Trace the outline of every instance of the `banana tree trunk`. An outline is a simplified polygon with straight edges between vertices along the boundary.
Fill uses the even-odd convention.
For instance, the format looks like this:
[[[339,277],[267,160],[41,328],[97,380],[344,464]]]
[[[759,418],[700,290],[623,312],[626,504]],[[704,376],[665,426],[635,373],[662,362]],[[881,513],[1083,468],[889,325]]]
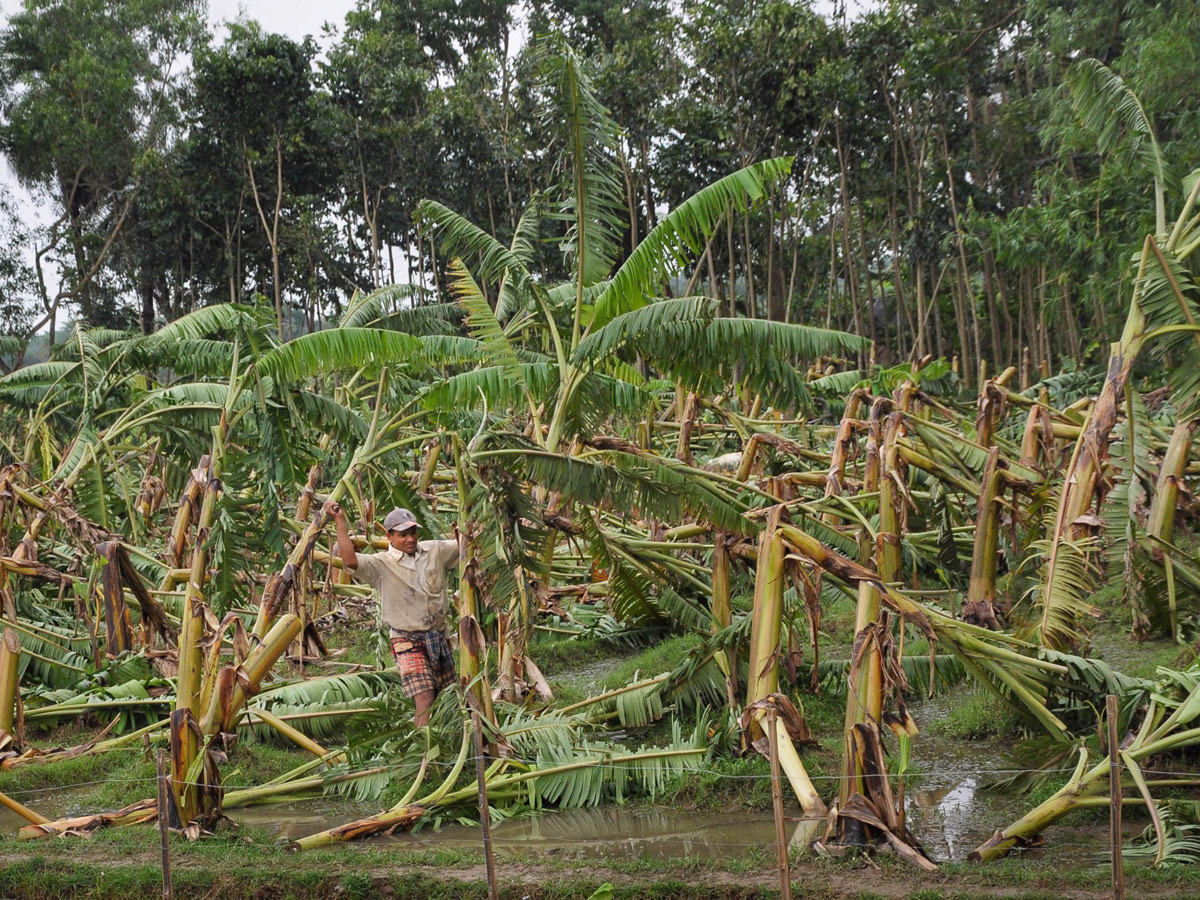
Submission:
[[[1105,382],[1084,430],[1080,435],[1078,452],[1064,477],[1066,487],[1061,501],[1062,515],[1058,518],[1068,540],[1077,540],[1087,535],[1087,526],[1077,522],[1091,508],[1107,456],[1110,437],[1116,422],[1131,370],[1144,344],[1147,324],[1139,300],[1153,238],[1147,235],[1142,253],[1134,293],[1120,340],[1110,346],[1110,355]],[[1060,534],[1056,533],[1053,538],[1058,541]]]
[[[1062,540],[1078,541],[1089,536],[1091,527],[1088,514],[1095,500],[1108,454],[1109,443],[1132,368],[1145,342],[1147,321],[1139,302],[1145,281],[1145,270],[1155,239],[1148,234],[1143,247],[1131,302],[1121,339],[1110,346],[1110,356],[1105,383],[1090,412],[1085,427],[1080,433],[1072,458],[1063,476],[1063,485],[1048,554],[1051,568],[1045,583],[1050,584]],[[1061,649],[1059,640],[1043,633],[1042,640],[1055,649]]]
[[[11,629],[5,628],[0,638],[0,736],[11,735],[13,744],[17,744],[17,737],[14,732],[14,719],[19,690],[18,663],[21,650],[19,638]]]
[[[965,621],[995,630],[1001,630],[995,612],[996,579],[999,532],[1000,499],[1003,483],[1003,473],[999,466],[999,448],[993,445],[989,451],[982,478],[983,488],[978,497],[972,562],[967,599],[962,612]]]
[[[779,528],[780,508],[776,507],[771,513],[766,527],[760,536],[756,571],[746,703],[750,704],[764,699],[778,689],[778,669],[783,606],[785,550]]]
[[[715,537],[714,544],[712,570],[712,632],[715,634],[732,624],[730,578],[731,559],[727,545],[727,537],[724,532],[718,532]],[[738,672],[737,667],[737,651],[735,646],[731,646],[727,651],[718,654],[717,659],[726,679],[727,700],[731,710],[736,709]]]
[[[210,739],[218,734],[232,731],[249,697],[259,692],[264,679],[292,642],[300,634],[303,624],[298,616],[288,614],[280,617],[260,644],[240,666],[225,666],[216,673],[216,683],[210,695],[208,706],[200,723],[200,729],[205,739]]]
[[[694,392],[689,392],[683,405],[676,451],[676,458],[687,465],[691,465],[693,460],[691,445],[691,440],[698,409],[698,395]]]
[[[525,678],[524,668],[532,625],[532,613],[525,585],[525,572],[519,569],[516,573],[516,590],[510,600],[507,612],[499,616],[498,640],[499,648],[499,683],[501,696],[507,701],[516,702],[520,700],[521,688]]]
[[[101,579],[105,625],[106,650],[109,656],[113,657],[131,650],[133,646],[133,637],[129,613],[124,597],[123,583],[117,562],[113,557],[117,542],[104,542],[96,546],[97,552],[105,561],[101,574]]]
[[[197,725],[203,688],[204,656],[202,646],[206,631],[203,590],[207,573],[207,538],[213,522],[222,490],[220,475],[222,453],[218,441],[214,439],[214,449],[207,470],[197,474],[197,480],[202,483],[203,499],[197,523],[196,539],[193,548],[191,570],[186,584],[178,645],[178,666],[175,707],[171,719],[172,777],[172,795],[179,824],[185,826],[201,813],[201,796],[196,779],[191,774],[200,747],[201,737]]]
[[[200,500],[203,489],[203,483],[198,476],[208,472],[211,458],[206,454],[200,458],[197,469],[190,474],[175,515],[167,547],[168,564],[173,568],[182,568],[184,564],[184,554],[188,531]],[[175,586],[172,580],[161,586],[161,590],[170,590]]]
[[[978,410],[976,420],[976,443],[985,448],[991,448],[995,442],[994,434],[997,423],[1004,415],[1006,403],[1006,391],[992,378],[983,383],[978,400]]]
[[[472,538],[480,529],[469,517],[467,469],[463,456],[465,451],[456,443],[454,447],[454,459],[459,511],[459,565],[460,581],[458,595],[459,643],[459,666],[461,675],[471,687],[476,706],[489,720],[494,721],[493,702],[486,672],[486,648],[483,631],[479,623],[481,602],[476,547]],[[428,449],[427,459],[436,462],[439,444],[431,444]],[[499,643],[499,652],[504,653],[505,643],[502,639]],[[431,479],[433,466],[429,465],[427,469]],[[518,572],[518,580],[523,574]]]
[[[1178,641],[1180,637],[1178,622],[1174,564],[1169,552],[1163,548],[1171,543],[1179,493],[1187,466],[1190,449],[1200,418],[1178,423],[1172,434],[1158,477],[1145,531],[1151,542],[1150,551],[1151,557],[1162,565],[1166,580],[1168,615],[1168,625],[1172,639]]]
[[[840,799],[843,806],[852,794],[863,792],[861,764],[854,751],[853,732],[861,722],[879,723],[882,716],[884,692],[882,661],[877,630],[881,627],[881,594],[876,585],[863,580],[858,586],[854,644],[852,649],[844,733],[846,739],[843,760],[843,779],[840,789]],[[892,583],[900,579],[899,519],[893,467],[900,466],[896,443],[901,414],[894,414],[884,424],[881,413],[887,401],[878,401],[872,409],[864,490],[879,489],[879,524],[874,543],[876,566],[881,582]]]
[[[832,449],[830,465],[826,479],[825,496],[840,495],[844,492],[845,472],[847,461],[854,444],[856,433],[861,429],[862,425],[858,418],[862,404],[868,397],[866,391],[860,388],[851,393],[846,402],[845,411],[839,425]],[[826,524],[836,524],[837,516],[826,516]]]
[[[323,508],[317,511],[293,547],[281,571],[272,576],[264,590],[252,632],[257,637],[263,637],[281,611],[299,588],[300,579],[328,520]],[[375,449],[380,437],[379,420],[382,409],[382,399],[387,380],[385,375],[381,375],[371,422],[365,439],[356,449],[346,469],[328,495],[329,500],[340,502],[350,488],[351,482],[360,476],[360,468]]]

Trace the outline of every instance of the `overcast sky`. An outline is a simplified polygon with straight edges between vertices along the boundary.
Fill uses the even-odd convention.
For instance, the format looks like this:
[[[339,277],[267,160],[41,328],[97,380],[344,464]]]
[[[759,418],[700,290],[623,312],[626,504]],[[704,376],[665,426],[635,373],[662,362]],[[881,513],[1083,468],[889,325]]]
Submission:
[[[266,31],[285,34],[298,41],[308,34],[320,40],[324,23],[331,22],[340,27],[347,12],[355,6],[353,0],[209,0],[209,18],[212,23],[236,19],[242,14],[261,23]],[[5,5],[14,4],[14,0],[4,0]]]
[[[213,22],[236,19],[241,13],[260,22],[266,31],[282,33],[298,40],[309,34],[320,41],[323,25],[328,21],[340,27],[346,13],[354,7],[354,0],[209,0],[209,19]],[[878,0],[848,0],[848,9],[852,18],[861,10],[879,5]],[[835,0],[813,0],[813,8],[821,14],[831,15],[835,6]],[[0,8],[15,8],[17,0],[0,0]]]

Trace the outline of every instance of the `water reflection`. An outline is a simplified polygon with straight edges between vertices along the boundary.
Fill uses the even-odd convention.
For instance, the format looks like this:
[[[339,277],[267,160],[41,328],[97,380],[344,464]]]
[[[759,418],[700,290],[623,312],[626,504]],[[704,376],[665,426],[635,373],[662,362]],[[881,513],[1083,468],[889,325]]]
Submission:
[[[504,822],[491,829],[495,851],[501,854],[522,854],[537,852],[585,858],[622,858],[723,857],[740,856],[774,847],[774,825],[770,813],[750,812],[705,812],[650,808],[606,807],[552,812]],[[415,849],[454,847],[476,849],[481,845],[479,828],[454,825],[436,832],[428,831],[384,837],[378,840]]]
[[[981,782],[978,775],[968,775],[955,785],[936,789],[919,790],[912,794],[907,809],[909,827],[924,841],[926,848],[936,860],[962,859],[995,829],[987,824],[999,814],[995,803],[980,802],[977,792]]]

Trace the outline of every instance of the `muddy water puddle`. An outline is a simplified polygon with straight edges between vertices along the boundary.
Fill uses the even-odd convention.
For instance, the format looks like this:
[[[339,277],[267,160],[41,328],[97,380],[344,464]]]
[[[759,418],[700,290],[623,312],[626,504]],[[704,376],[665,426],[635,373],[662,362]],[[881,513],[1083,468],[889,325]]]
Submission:
[[[544,854],[580,859],[742,858],[757,853],[774,854],[775,834],[771,812],[740,809],[705,811],[643,806],[609,807],[545,812],[511,820],[492,826],[493,847],[500,858],[525,857]],[[980,775],[965,775],[954,786],[913,788],[906,796],[907,822],[934,861],[963,860],[972,849],[1023,811],[1022,800],[981,790]],[[235,821],[263,828],[279,838],[295,839],[376,811],[359,805],[310,800],[231,812]],[[363,842],[384,848],[417,851],[448,849],[477,852],[482,850],[481,829],[474,825],[446,824],[439,828],[425,826],[416,832],[377,836]],[[1051,827],[1045,848],[1027,852],[1043,860],[1068,860],[1074,865],[1093,857],[1100,861],[1107,838],[1106,828],[1096,825]],[[794,844],[797,825],[789,821],[785,831]]]
[[[554,854],[579,858],[618,858],[645,859],[737,857],[774,847],[774,824],[770,813],[715,811],[701,812],[639,807],[608,807],[545,813],[505,822],[491,829],[495,851],[502,855]],[[480,848],[480,828],[455,825],[433,832],[420,831],[414,834],[400,834],[381,839],[391,846],[420,850],[448,847],[459,849]]]
[[[737,857],[774,847],[774,822],[770,812],[742,811],[694,811],[634,806],[549,811],[502,822],[492,827],[493,850],[502,857],[548,854],[582,858],[662,859],[684,857],[718,858]],[[278,838],[295,839],[377,811],[357,805],[316,800],[303,800],[271,807],[250,808],[231,811],[231,817],[237,822],[266,829]],[[426,826],[415,832],[370,837],[365,843],[392,849],[419,851],[442,849],[473,851],[481,850],[481,831],[478,826],[453,823],[437,828]]]
[[[908,827],[918,838],[931,858],[939,860],[961,860],[996,830],[1001,829],[1020,814],[1028,799],[1020,795],[986,790],[987,785],[1002,777],[1011,764],[1007,758],[1008,741],[1002,739],[958,740],[939,735],[932,726],[949,711],[952,700],[944,694],[912,708],[912,713],[922,731],[913,739],[910,766],[911,775],[906,786],[905,805]]]

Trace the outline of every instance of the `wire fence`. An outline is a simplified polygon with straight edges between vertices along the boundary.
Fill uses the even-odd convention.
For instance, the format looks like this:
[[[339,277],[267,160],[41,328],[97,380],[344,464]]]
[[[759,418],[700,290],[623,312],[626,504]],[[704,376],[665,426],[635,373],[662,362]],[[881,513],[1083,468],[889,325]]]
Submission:
[[[379,774],[382,768],[390,771],[417,770],[421,768],[451,770],[458,767],[465,773],[480,760],[487,767],[501,760],[526,767],[529,774],[541,769],[548,778],[560,773],[553,772],[554,765],[567,764],[581,768],[620,771],[627,773],[638,771],[661,771],[661,765],[651,762],[606,762],[603,757],[592,759],[582,756],[574,756],[569,763],[548,758],[527,758],[503,755],[478,757],[468,754],[462,764],[445,760],[407,761],[392,763],[365,761],[358,775]],[[890,773],[891,777],[912,780],[931,778],[941,781],[952,780],[954,784],[940,786],[954,786],[969,777],[1025,775],[1043,777],[1066,776],[1074,772],[1075,766],[1044,768],[994,768],[961,766],[951,769],[909,769],[901,773]],[[38,795],[108,784],[153,784],[156,779],[151,776],[134,778],[110,778],[4,791],[9,796]],[[770,782],[773,777],[768,773],[733,773],[702,766],[683,766],[666,773],[670,775],[703,775],[726,781],[747,781]],[[1155,776],[1190,781],[1200,788],[1200,771],[1140,768],[1143,776]],[[841,782],[848,779],[844,775],[807,774],[808,779],[814,782]],[[112,748],[107,752],[126,751],[144,753],[142,747]],[[672,752],[672,747],[647,751],[660,754]],[[308,780],[316,776],[305,772],[295,780]],[[985,783],[975,787],[986,792],[992,787]],[[342,780],[356,771],[337,773]],[[200,783],[182,781],[182,785],[204,786]],[[684,758],[688,751],[685,747],[677,753]]]

